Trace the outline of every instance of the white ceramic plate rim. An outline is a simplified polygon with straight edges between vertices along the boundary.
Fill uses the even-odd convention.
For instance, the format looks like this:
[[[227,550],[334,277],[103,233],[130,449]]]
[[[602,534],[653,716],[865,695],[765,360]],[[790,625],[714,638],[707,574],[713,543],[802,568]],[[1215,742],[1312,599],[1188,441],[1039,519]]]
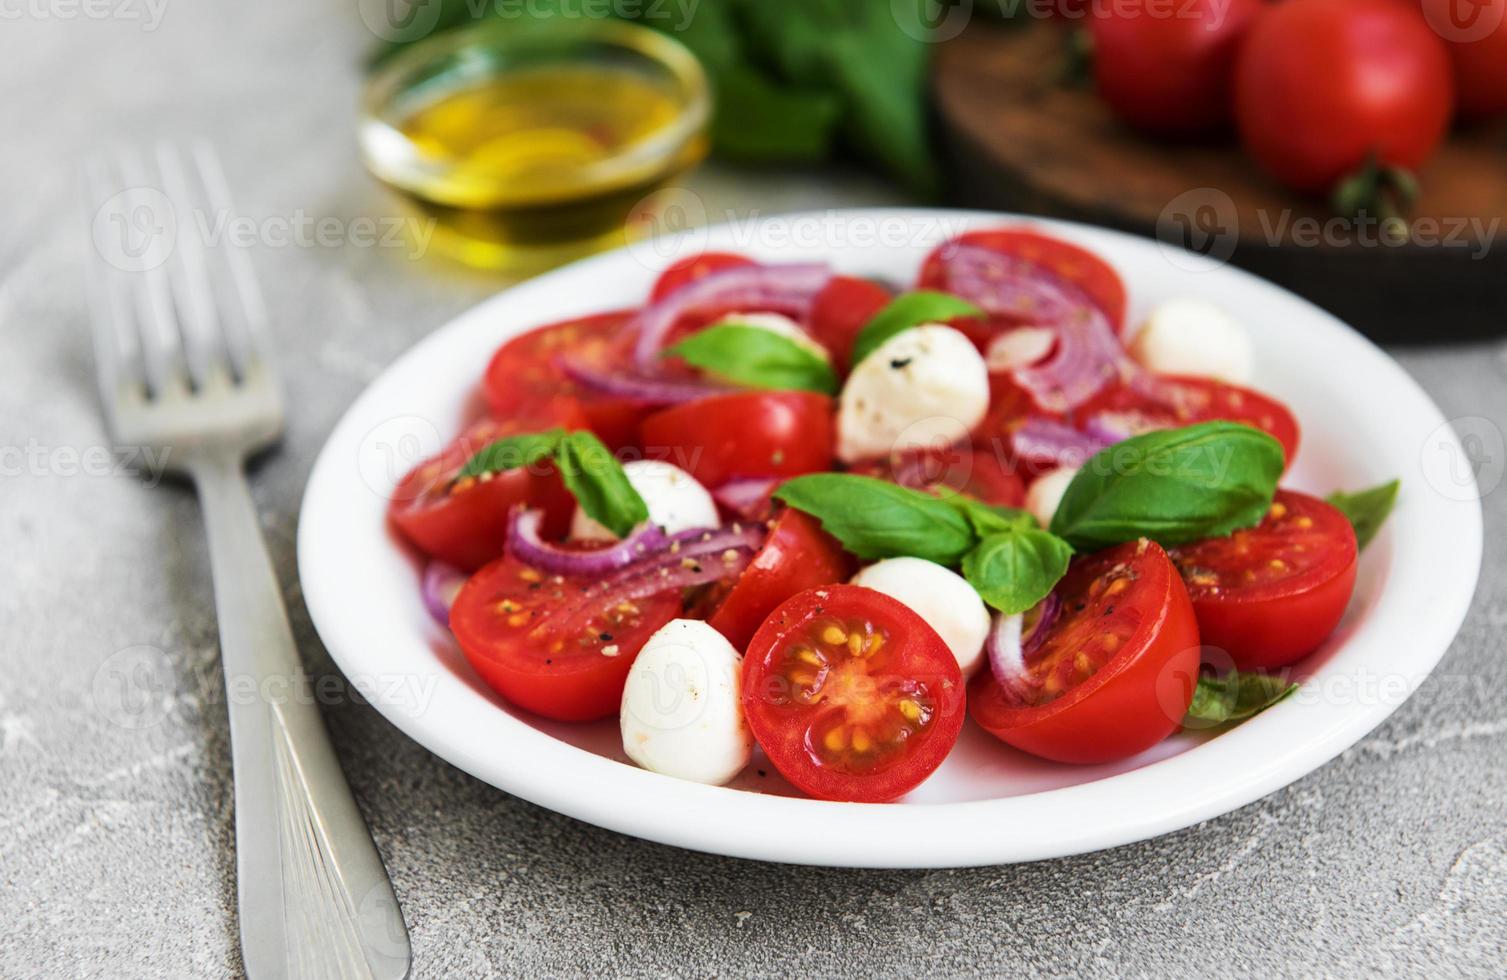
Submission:
[[[1350,487],[1401,473],[1410,488],[1366,561],[1386,562],[1373,579],[1375,592],[1340,646],[1314,672],[1309,684],[1356,681],[1365,673],[1401,679],[1403,688],[1386,697],[1294,699],[1180,754],[1092,782],[1002,799],[928,804],[845,804],[753,793],[674,780],[576,748],[503,711],[477,684],[438,667],[428,639],[412,626],[413,584],[379,571],[393,546],[384,529],[382,498],[397,474],[372,475],[365,461],[374,432],[404,419],[458,424],[468,395],[439,379],[480,374],[476,356],[510,335],[537,324],[637,301],[658,266],[700,247],[740,250],[773,261],[826,258],[844,272],[864,273],[881,252],[836,243],[797,245],[765,233],[775,226],[941,228],[951,235],[964,228],[1022,221],[1079,242],[1119,264],[1145,265],[1156,242],[1085,226],[1014,215],[917,209],[873,209],[783,216],[689,232],[672,248],[618,250],[547,274],[487,300],[416,344],[373,382],[339,421],[314,465],[300,515],[298,554],[303,594],[315,626],[339,666],[391,722],[426,748],[479,779],[553,810],[614,830],[671,845],[748,858],[822,865],[885,867],[952,867],[1026,861],[1084,852],[1157,836],[1230,811],[1295,781],[1354,744],[1395,710],[1443,656],[1468,610],[1480,564],[1483,521],[1473,482],[1447,495],[1426,488],[1463,451],[1439,409],[1398,365],[1349,327],[1290,293],[1231,267],[1205,268],[1194,256],[1164,253],[1158,283],[1185,284],[1266,310],[1279,337],[1303,336],[1303,356],[1276,350],[1287,375],[1309,371],[1301,382],[1334,386],[1337,400],[1362,390],[1370,392],[1354,441],[1367,460],[1345,472]],[[930,241],[916,241],[884,252],[892,266],[914,268]],[[383,686],[384,678],[433,678],[424,699]],[[820,834],[787,832],[801,826],[824,828]]]

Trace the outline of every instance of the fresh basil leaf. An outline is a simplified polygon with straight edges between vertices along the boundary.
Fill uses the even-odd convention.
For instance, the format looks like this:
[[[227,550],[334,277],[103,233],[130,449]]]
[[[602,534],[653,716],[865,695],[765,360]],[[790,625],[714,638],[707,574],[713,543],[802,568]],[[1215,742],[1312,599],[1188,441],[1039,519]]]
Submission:
[[[855,366],[884,343],[903,331],[922,324],[943,321],[957,317],[982,315],[982,311],[975,305],[950,294],[926,290],[922,290],[904,294],[894,299],[877,313],[862,330],[855,340],[850,361]]]
[[[1066,572],[1073,550],[1067,542],[1046,531],[1027,527],[1013,527],[987,536],[962,560],[962,573],[987,604],[1008,615],[1024,612],[1045,598]]]
[[[817,353],[786,336],[750,324],[724,323],[704,329],[669,347],[663,352],[665,356],[677,356],[697,367],[716,374],[735,383],[756,388],[806,390],[835,395],[839,386],[837,375],[828,361]]]
[[[555,460],[563,482],[585,513],[620,537],[624,537],[649,517],[646,504],[628,480],[623,468],[604,444],[592,433],[583,430],[570,433],[560,440]]]
[[[1091,457],[1070,483],[1051,522],[1050,530],[1080,550],[1091,551],[1145,536],[1167,546],[1227,535],[1236,529],[1257,525],[1268,511],[1285,462],[1278,440],[1251,427],[1224,420],[1139,435],[1110,446]]]
[[[780,486],[773,496],[812,516],[850,552],[867,560],[908,555],[923,558],[952,567],[976,545],[976,537],[967,517],[944,500],[876,478],[848,474],[822,473],[793,478]]]
[[[496,473],[518,468],[534,466],[541,461],[552,457],[565,434],[564,429],[556,428],[545,432],[516,435],[497,440],[484,447],[470,458],[457,475],[457,479],[480,476],[487,473]]]
[[[963,514],[980,538],[997,532],[1020,528],[1032,529],[1039,526],[1034,516],[1022,509],[990,505],[961,492],[941,494],[941,498]]]
[[[1280,675],[1232,671],[1222,675],[1205,674],[1200,676],[1189,709],[1182,725],[1187,728],[1206,728],[1246,718],[1258,713],[1289,696],[1299,686]]]
[[[1393,509],[1400,486],[1400,481],[1395,479],[1387,483],[1354,493],[1336,491],[1326,498],[1327,502],[1342,512],[1354,527],[1358,548],[1365,548],[1375,536]]]

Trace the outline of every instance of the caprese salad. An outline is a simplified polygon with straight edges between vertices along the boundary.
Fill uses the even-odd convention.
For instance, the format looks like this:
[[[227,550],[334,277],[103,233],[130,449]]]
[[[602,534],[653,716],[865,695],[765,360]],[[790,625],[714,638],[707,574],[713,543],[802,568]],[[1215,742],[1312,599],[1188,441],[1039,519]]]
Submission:
[[[643,306],[535,328],[504,343],[484,371],[489,414],[399,482],[390,507],[391,524],[427,558],[421,593],[481,678],[510,704],[552,719],[583,722],[618,715],[626,757],[656,773],[721,785],[747,767],[756,744],[792,785],[818,799],[876,802],[902,797],[929,776],[951,751],[966,717],[1015,750],[1066,763],[1102,763],[1137,755],[1182,727],[1223,724],[1259,711],[1292,690],[1284,669],[1317,648],[1339,624],[1354,586],[1358,554],[1390,510],[1398,484],[1322,499],[1277,485],[1298,447],[1299,426],[1284,404],[1248,388],[1254,359],[1246,324],[1208,300],[1184,297],[1157,305],[1129,332],[1125,286],[1110,264],[1072,244],[1021,226],[968,233],[934,250],[909,290],[835,272],[823,264],[769,264],[730,254],[703,254],[670,267],[650,287]]]

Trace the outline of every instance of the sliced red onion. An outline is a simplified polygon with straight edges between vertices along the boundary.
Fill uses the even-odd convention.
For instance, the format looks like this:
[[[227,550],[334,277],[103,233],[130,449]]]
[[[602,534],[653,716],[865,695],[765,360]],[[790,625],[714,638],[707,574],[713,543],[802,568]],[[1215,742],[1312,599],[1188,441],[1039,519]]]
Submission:
[[[424,569],[421,581],[421,596],[426,609],[433,618],[442,626],[448,627],[450,610],[457,594],[468,578],[467,574],[459,569],[440,561],[431,560]]]
[[[1029,661],[1040,647],[1060,616],[1062,605],[1061,597],[1053,591],[1044,599],[1024,615],[1023,620],[1024,635],[1022,645],[1024,657]]]
[[[770,496],[777,485],[781,482],[779,478],[751,477],[731,479],[711,491],[714,500],[726,510],[748,519],[757,519],[764,516]]]
[[[778,311],[802,320],[808,315],[816,295],[831,278],[830,268],[824,263],[738,266],[718,270],[691,282],[641,311],[635,319],[633,327],[639,331],[634,354],[635,362],[641,371],[651,372],[670,331],[683,316],[723,308],[743,309],[751,312]]]
[[[1024,422],[1010,435],[1012,451],[1018,460],[1043,468],[1060,466],[1080,467],[1093,455],[1119,439],[1106,439],[1097,434],[1079,430],[1065,423],[1033,416]]]
[[[642,402],[651,405],[671,405],[684,403],[733,390],[727,387],[694,380],[681,380],[643,374],[631,369],[606,370],[590,366],[570,357],[559,357],[556,362],[565,375],[581,387],[595,392]]]
[[[1021,614],[1007,616],[997,612],[985,645],[985,650],[991,672],[1009,701],[1017,705],[1033,704],[1039,686],[1030,675],[1025,664],[1021,635],[1023,618]]]
[[[1028,663],[1057,621],[1061,606],[1060,597],[1052,593],[1025,614],[1007,615],[996,614],[985,648],[992,674],[1010,700],[1019,705],[1034,704],[1039,699],[1041,684],[1029,672]],[[1028,618],[1032,621],[1023,638],[1023,625]]]
[[[1037,364],[1050,354],[1056,342],[1056,333],[1051,327],[1033,326],[1021,326],[1004,331],[991,339],[987,347],[985,358],[988,369],[991,373],[1002,373]]]
[[[620,569],[597,581],[579,594],[569,615],[575,615],[587,608],[600,605],[604,599],[619,602],[634,601],[674,589],[683,589],[742,574],[763,541],[766,529],[760,524],[734,524],[716,529],[684,531],[670,537],[668,546],[644,561]]]
[[[1106,315],[1077,287],[1034,263],[984,248],[959,245],[942,256],[949,290],[994,315],[1055,329],[1056,337],[1055,351],[1040,363],[1013,369],[1011,377],[1029,392],[1038,406],[1050,412],[1066,412],[1082,404],[1110,382],[1130,372],[1129,361]]]
[[[659,527],[651,523],[646,523],[621,540],[606,547],[591,549],[570,549],[544,541],[539,533],[544,514],[541,510],[518,507],[511,512],[507,537],[508,548],[513,555],[525,563],[549,573],[588,576],[598,576],[629,566],[659,553],[669,546],[670,541]]]
[[[1094,438],[1110,444],[1148,432],[1169,427],[1165,421],[1144,413],[1131,411],[1129,412],[1103,412],[1095,414],[1084,421],[1083,431]]]

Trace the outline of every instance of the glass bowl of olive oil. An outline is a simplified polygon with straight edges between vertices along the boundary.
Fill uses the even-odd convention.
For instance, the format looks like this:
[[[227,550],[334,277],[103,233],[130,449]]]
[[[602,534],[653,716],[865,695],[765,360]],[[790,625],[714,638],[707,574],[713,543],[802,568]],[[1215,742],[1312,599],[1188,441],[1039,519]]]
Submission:
[[[647,28],[615,20],[558,19],[539,22],[493,22],[437,35],[400,52],[379,67],[367,83],[358,138],[367,169],[397,191],[422,221],[433,219],[432,247],[468,265],[525,275],[625,242],[627,219],[636,206],[664,183],[699,162],[707,152],[710,93],[705,73],[694,55],[676,40]]]

